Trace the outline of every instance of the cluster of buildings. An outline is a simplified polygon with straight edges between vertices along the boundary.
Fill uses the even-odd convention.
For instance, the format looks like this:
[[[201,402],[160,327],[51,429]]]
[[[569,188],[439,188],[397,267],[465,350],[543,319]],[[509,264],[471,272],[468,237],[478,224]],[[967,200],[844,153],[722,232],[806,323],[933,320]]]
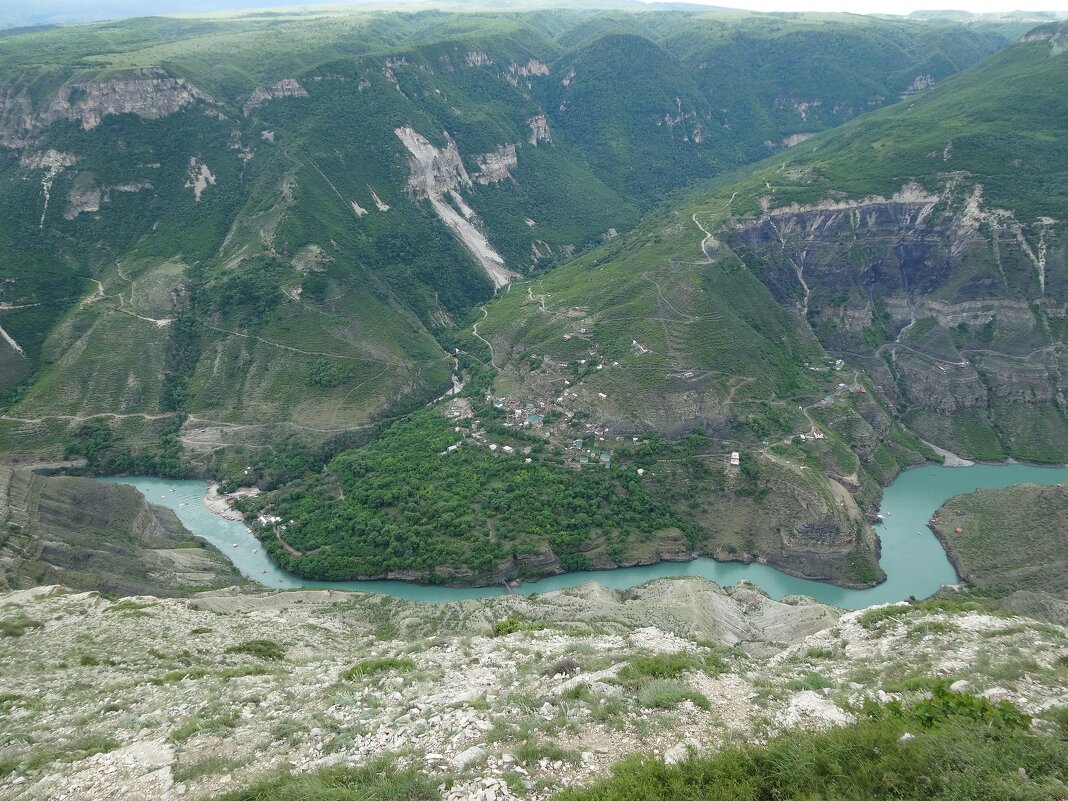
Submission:
[[[495,408],[500,409],[509,414],[509,418],[505,425],[509,427],[528,428],[541,428],[545,423],[545,416],[549,410],[546,404],[540,402],[511,400],[505,397],[494,399],[493,404]],[[566,413],[569,418],[573,416],[573,412]]]
[[[604,436],[595,439],[592,446],[589,440],[577,439],[572,442],[568,449],[568,453],[565,457],[565,464],[574,467],[579,467],[590,464],[598,464],[607,466],[611,464],[612,455],[610,451],[603,450],[595,445],[596,441],[604,441]],[[587,426],[588,431],[594,430],[592,426]]]

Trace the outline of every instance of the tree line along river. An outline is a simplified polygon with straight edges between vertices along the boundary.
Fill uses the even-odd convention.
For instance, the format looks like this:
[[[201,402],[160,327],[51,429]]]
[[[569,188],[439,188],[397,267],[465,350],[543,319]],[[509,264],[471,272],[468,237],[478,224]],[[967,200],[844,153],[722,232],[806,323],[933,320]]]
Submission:
[[[875,527],[882,541],[880,562],[888,580],[870,589],[853,590],[790,576],[765,565],[715,561],[709,558],[599,571],[567,573],[512,587],[519,594],[541,593],[573,587],[593,580],[608,588],[626,589],[656,578],[676,576],[701,576],[726,587],[744,579],[759,586],[776,600],[788,595],[806,595],[825,603],[851,609],[931,595],[944,585],[958,582],[957,575],[927,523],[936,510],[952,496],[982,488],[1000,488],[1019,483],[1048,484],[1068,483],[1068,467],[1049,468],[1015,464],[962,467],[924,466],[903,472],[885,492],[880,512],[886,519]],[[282,570],[270,560],[260,542],[241,521],[228,520],[208,509],[204,502],[207,485],[202,481],[174,480],[145,477],[111,477],[103,480],[133,485],[152,503],[172,509],[188,530],[220,549],[247,578],[276,589],[316,588],[380,593],[412,600],[436,603],[506,594],[505,587],[455,588],[387,580],[334,582],[304,580]]]

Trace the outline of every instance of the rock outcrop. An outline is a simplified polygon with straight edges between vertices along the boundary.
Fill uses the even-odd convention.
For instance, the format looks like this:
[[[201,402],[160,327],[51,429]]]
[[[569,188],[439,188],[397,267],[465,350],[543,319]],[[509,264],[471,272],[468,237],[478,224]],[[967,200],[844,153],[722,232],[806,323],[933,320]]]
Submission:
[[[246,117],[254,110],[261,107],[274,100],[285,98],[299,98],[308,97],[308,93],[296,79],[286,78],[270,87],[257,87],[243,106],[243,112]]]
[[[6,532],[0,540],[0,589],[25,588],[39,584],[60,582],[79,589],[129,593],[185,594],[193,587],[225,586],[244,582],[226,558],[187,531],[170,510],[151,505],[132,487],[67,476],[45,477],[25,468],[0,467],[0,530]]]
[[[96,127],[106,116],[131,113],[147,119],[157,119],[174,113],[197,102],[214,103],[213,98],[184,79],[172,77],[158,67],[134,69],[126,75],[105,81],[62,85],[41,109],[35,110],[26,92],[10,86],[0,87],[0,145],[17,148],[28,147],[40,131],[61,120],[77,121],[86,131]]]
[[[474,158],[479,170],[471,176],[476,183],[486,185],[512,178],[511,170],[515,169],[518,163],[515,144],[498,145],[494,152],[478,155]]]
[[[191,157],[189,163],[187,180],[184,186],[193,190],[195,202],[200,202],[203,192],[210,186],[216,185],[216,178],[206,164],[196,157]]]
[[[479,228],[481,222],[472,208],[464,201],[460,192],[472,186],[471,176],[467,173],[454,140],[445,132],[446,146],[439,149],[408,125],[394,130],[410,154],[409,164],[410,174],[405,191],[412,200],[428,200],[437,215],[481,267],[497,289],[503,287],[517,276],[505,267],[504,259],[492,246]],[[507,147],[511,147],[511,158],[515,157],[515,146],[502,146],[490,161],[484,156],[479,165],[498,175],[502,167],[506,177],[509,161]],[[490,183],[493,179],[485,179],[479,183]]]
[[[443,195],[450,190],[471,186],[471,179],[464,166],[455,142],[446,132],[446,145],[439,149],[408,125],[394,130],[411,155],[409,179],[406,185],[406,193],[414,200],[421,200]]]
[[[531,134],[528,140],[532,145],[537,146],[539,142],[546,142],[553,145],[551,133],[548,124],[548,120],[544,114],[539,114],[529,119],[527,122],[531,130]]]

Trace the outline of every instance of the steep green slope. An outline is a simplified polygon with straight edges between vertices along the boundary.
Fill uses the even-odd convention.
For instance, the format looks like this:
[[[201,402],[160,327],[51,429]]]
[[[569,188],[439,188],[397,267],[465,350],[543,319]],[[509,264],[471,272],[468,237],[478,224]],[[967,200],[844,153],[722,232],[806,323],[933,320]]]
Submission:
[[[26,469],[0,468],[0,585],[8,590],[58,583],[77,590],[132,594],[183,595],[191,591],[242,584],[243,580],[226,558],[187,531],[170,511],[150,504],[131,487],[103,483],[86,478],[40,475]]]
[[[1022,485],[1003,489],[985,489],[953,498],[939,509],[932,519],[931,526],[942,542],[959,574],[980,590],[998,599],[1003,606],[1016,612],[1063,623],[1068,617],[1068,531],[1065,513],[1068,502],[1068,489],[1061,487],[1041,487]]]
[[[914,99],[866,116],[764,163],[746,177],[718,181],[683,203],[647,219],[639,229],[533,282],[525,294],[515,288],[490,304],[477,332],[493,346],[496,396],[540,399],[616,436],[652,429],[678,434],[700,425],[726,450],[752,453],[760,471],[787,469],[812,480],[791,495],[765,482],[766,494],[795,503],[793,525],[774,527],[754,551],[779,566],[799,563],[789,544],[807,540],[822,525],[815,487],[872,514],[882,486],[904,467],[937,455],[915,436],[991,459],[1006,453],[1046,462],[1067,458],[1068,430],[1057,401],[1065,266],[1063,189],[1068,183],[1064,142],[1068,107],[1063,82],[1064,56],[1054,32],[1038,34]],[[726,515],[690,518],[722,548],[745,529]],[[707,477],[684,476],[681,497],[708,497]],[[843,542],[817,538],[825,557]]]
[[[694,24],[672,34],[665,44],[692,68],[696,80],[715,106],[709,127],[750,159],[760,158],[770,149],[790,144],[940,81],[992,52],[996,35],[973,33],[963,41],[953,27],[939,26],[919,28],[901,19],[886,20],[880,27],[869,27],[866,18],[819,14],[784,14],[749,18],[732,25],[723,25],[726,15],[711,12],[696,16]],[[759,132],[759,136],[738,136],[742,132]]]
[[[651,218],[638,231],[535,282],[532,292],[546,303],[512,292],[497,300],[481,330],[506,354],[510,348],[567,357],[597,343],[608,360],[629,356],[655,367],[652,391],[661,394],[670,368],[697,380],[701,369],[747,378],[746,392],[811,395],[818,376],[797,367],[820,355],[799,310],[825,345],[873,350],[891,338],[925,302],[931,313],[966,315],[961,303],[978,301],[990,321],[1007,298],[1037,301],[1041,321],[1021,334],[1057,338],[1064,251],[1058,220],[1065,217],[1066,158],[1061,148],[1068,101],[1055,78],[1064,65],[1047,40],[1021,44],[916,99],[868,116],[791,150],[788,159],[771,159],[741,182],[721,181],[693,201]],[[622,403],[636,402],[661,430],[671,401],[654,406],[628,388]],[[937,337],[930,324],[917,324],[905,337]],[[974,340],[985,334],[973,326],[955,327],[952,334]],[[1014,341],[1005,318],[1006,347],[1026,350],[1026,342]],[[702,338],[724,331],[720,340],[702,352]],[[691,413],[675,422],[679,427],[701,418]],[[613,418],[617,400],[599,404]],[[988,255],[996,236],[999,264]],[[993,288],[984,276],[991,273],[1002,279]],[[663,287],[658,276],[681,282]],[[626,417],[643,423],[634,407]],[[771,292],[750,285],[758,278]],[[743,365],[763,368],[743,373]],[[782,348],[777,364],[770,355]]]

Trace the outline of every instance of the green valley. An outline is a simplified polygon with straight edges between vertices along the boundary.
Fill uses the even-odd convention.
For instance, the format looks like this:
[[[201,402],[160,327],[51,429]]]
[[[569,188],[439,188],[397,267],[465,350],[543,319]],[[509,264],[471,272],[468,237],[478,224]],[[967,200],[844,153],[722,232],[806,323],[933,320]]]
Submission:
[[[279,0],[164,0],[153,17],[119,19],[131,0],[12,0],[0,19],[0,801],[119,798],[135,801],[616,801],[824,799],[1068,800],[1068,529],[1068,193],[1068,24],[1060,12],[773,13],[624,0],[282,6]]]
[[[0,312],[4,393],[0,450],[40,458],[85,458],[84,472],[212,477],[275,491],[245,504],[273,521],[258,532],[279,564],[306,578],[397,577],[469,585],[699,555],[767,563],[791,574],[860,588],[882,580],[872,522],[883,486],[944,448],[975,458],[1059,461],[1068,441],[1054,376],[1061,353],[1064,93],[1058,85],[1060,26],[1040,27],[1012,46],[996,24],[849,17],[591,9],[562,13],[380,12],[266,15],[198,20],[161,18],[14,33],[0,58],[0,191],[13,213],[0,228],[7,259]]]

